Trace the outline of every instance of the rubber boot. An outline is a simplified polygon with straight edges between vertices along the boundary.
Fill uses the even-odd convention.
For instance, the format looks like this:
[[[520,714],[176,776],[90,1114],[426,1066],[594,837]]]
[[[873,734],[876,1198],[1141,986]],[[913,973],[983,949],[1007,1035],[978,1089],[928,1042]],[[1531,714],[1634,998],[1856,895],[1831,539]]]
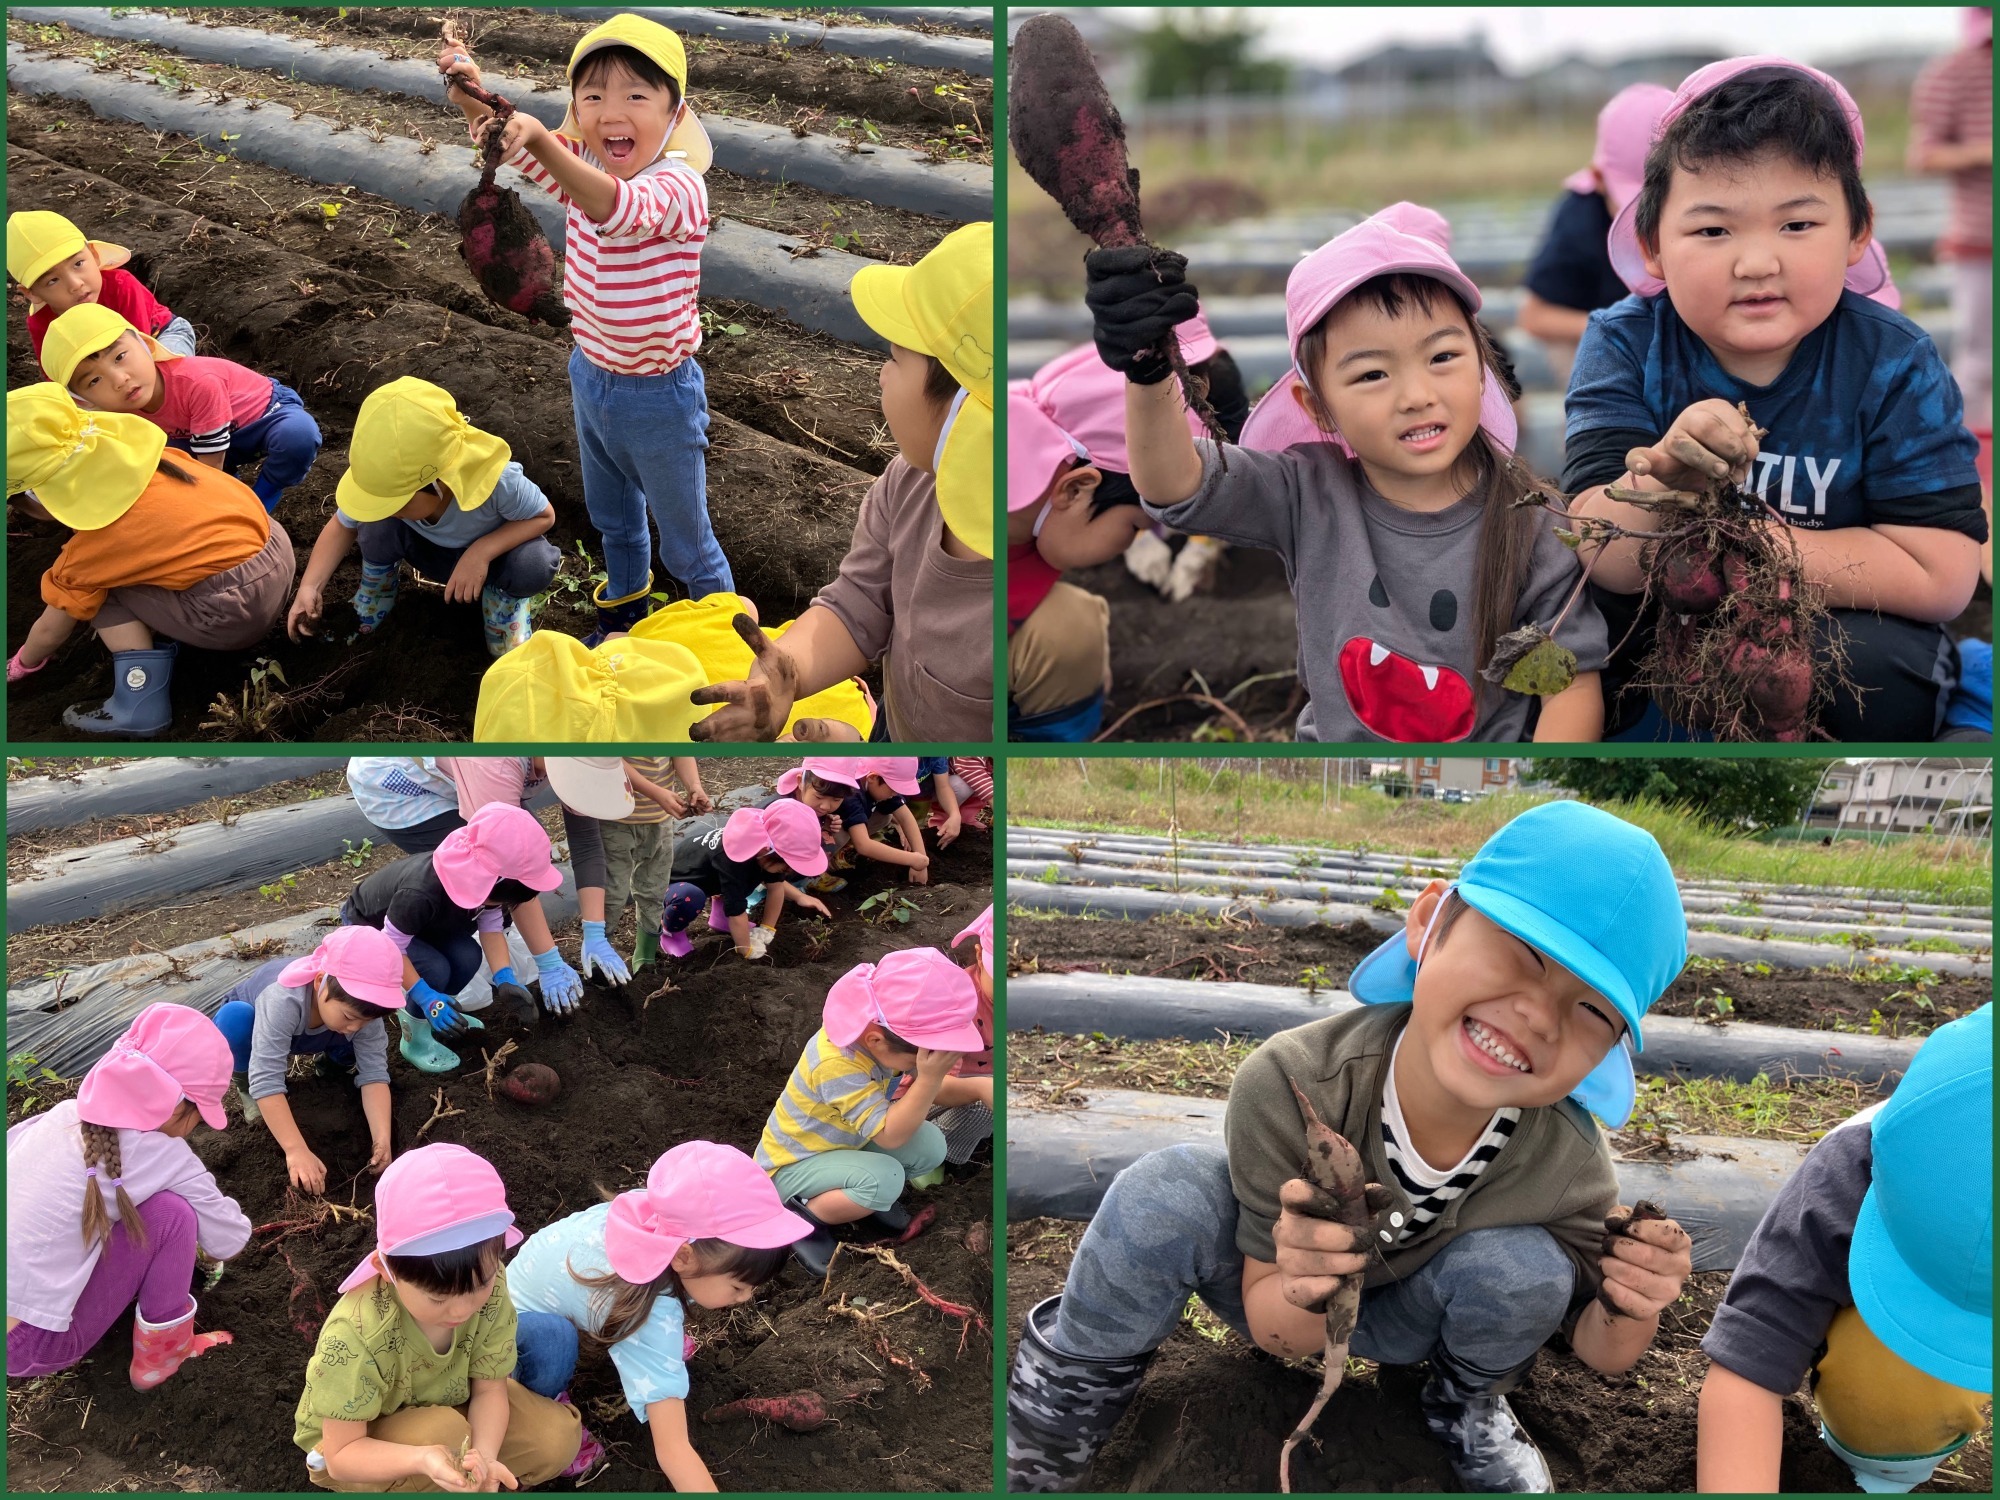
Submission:
[[[245,1124],[260,1122],[261,1118],[261,1110],[256,1100],[250,1095],[246,1075],[237,1075],[234,1092],[241,1108]]]
[[[591,1434],[588,1428],[580,1424],[580,1443],[576,1458],[556,1477],[580,1481],[605,1463],[606,1451],[602,1443]],[[559,1404],[574,1407],[570,1394],[566,1391],[553,1398]]]
[[[872,1212],[864,1222],[871,1228],[893,1235],[899,1235],[909,1228],[911,1221],[910,1212],[897,1201],[884,1210]]]
[[[662,929],[658,935],[658,943],[661,951],[667,955],[678,958],[684,958],[692,952],[693,945],[692,940],[685,931],[669,931]]]
[[[946,1180],[947,1173],[944,1166],[940,1165],[929,1172],[918,1176],[909,1177],[906,1184],[909,1188],[922,1191],[939,1186]]]
[[[151,1390],[173,1375],[186,1360],[197,1357],[212,1347],[233,1343],[233,1335],[225,1331],[196,1335],[193,1329],[198,1304],[190,1297],[188,1309],[180,1318],[165,1324],[151,1324],[135,1310],[132,1340],[133,1351],[129,1372],[132,1385],[139,1391]]]
[[[832,1230],[809,1211],[803,1198],[789,1200],[785,1206],[813,1226],[811,1233],[799,1240],[793,1242],[790,1248],[794,1257],[808,1274],[816,1278],[826,1277],[838,1243]]]
[[[481,607],[486,647],[491,657],[497,659],[516,647],[525,643],[532,631],[529,615],[529,599],[513,597],[489,586],[482,590]]]
[[[727,920],[720,895],[711,898],[707,913],[707,922],[711,930],[720,933],[727,933]]]
[[[428,1020],[404,1012],[399,1018],[402,1033],[398,1051],[412,1066],[425,1073],[439,1074],[455,1070],[461,1061],[458,1056],[438,1042]]]
[[[1880,1458],[1859,1454],[1840,1443],[1822,1421],[1820,1428],[1821,1439],[1851,1469],[1857,1488],[1866,1493],[1907,1493],[1931,1478],[1938,1465],[1965,1445],[1969,1438],[1963,1437],[1939,1452],[1930,1455],[1899,1458]]]
[[[352,600],[360,633],[367,634],[378,628],[396,605],[400,586],[400,564],[380,564],[363,562],[362,567],[362,582]]]
[[[605,585],[599,585],[592,595],[592,602],[596,609],[597,627],[583,637],[584,646],[594,648],[612,634],[628,632],[652,611],[653,576],[649,573],[646,584],[641,590],[617,600],[607,600],[604,596]]]
[[[657,930],[641,925],[636,935],[635,945],[630,960],[630,967],[635,972],[656,961],[661,955],[660,937]]]
[[[94,709],[77,704],[64,710],[64,723],[70,728],[112,739],[152,739],[172,727],[172,712],[169,689],[178,642],[149,650],[112,653],[114,688],[112,696]]]
[[[1007,1482],[1011,1493],[1066,1492],[1078,1488],[1092,1460],[1132,1403],[1155,1352],[1120,1358],[1089,1358],[1059,1353],[1048,1340],[1056,1324],[1060,1295],[1035,1304],[1027,1316],[1006,1392]]]
[[[1496,1378],[1465,1368],[1441,1347],[1431,1353],[1431,1376],[1419,1395],[1426,1428],[1444,1446],[1455,1474],[1465,1492],[1530,1493],[1552,1492],[1552,1478],[1545,1459],[1516,1418],[1505,1396],[1532,1365],[1532,1359]]]

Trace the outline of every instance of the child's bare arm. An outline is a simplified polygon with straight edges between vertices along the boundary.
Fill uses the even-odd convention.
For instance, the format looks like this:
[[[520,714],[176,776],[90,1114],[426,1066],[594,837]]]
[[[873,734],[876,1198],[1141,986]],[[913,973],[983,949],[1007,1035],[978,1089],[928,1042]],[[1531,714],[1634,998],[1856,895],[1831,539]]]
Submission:
[[[708,811],[712,804],[702,782],[697,762],[693,757],[673,757],[670,762],[670,766],[684,793],[687,804],[697,813]]]
[[[1531,292],[1524,295],[1516,322],[1525,332],[1538,339],[1575,345],[1580,342],[1587,328],[1589,315],[1587,311],[1548,302]]]
[[[446,599],[451,602],[476,604],[479,600],[492,564],[514,548],[545,533],[553,526],[554,507],[548,507],[538,515],[505,523],[467,545],[446,584]]]
[[[893,1150],[907,1144],[924,1122],[951,1067],[956,1064],[961,1054],[927,1049],[918,1050],[917,1069],[908,1088],[900,1099],[891,1104],[873,1140],[882,1147]]]
[[[1699,1394],[1696,1490],[1705,1493],[1774,1493],[1778,1490],[1783,1424],[1782,1397],[1716,1363],[1711,1363]]]
[[[1150,386],[1127,382],[1125,398],[1128,449],[1132,465],[1130,477],[1142,498],[1163,508],[1192,498],[1202,481],[1202,462],[1186,423],[1185,410],[1177,381],[1165,381]]]
[[[1604,1280],[1601,1295],[1580,1313],[1570,1341],[1576,1356],[1603,1374],[1618,1374],[1630,1368],[1655,1338],[1661,1313],[1679,1297],[1691,1270],[1692,1237],[1671,1218],[1641,1220],[1635,1216],[1625,1230],[1605,1237],[1610,1250],[1599,1258]],[[1606,1309],[1606,1300],[1617,1306],[1616,1316]]]
[[[1600,741],[1603,731],[1603,699],[1597,672],[1578,673],[1569,687],[1560,693],[1544,698],[1534,737],[1537,743],[1590,743]]]
[[[475,144],[482,144],[490,130],[500,128],[503,161],[524,151],[544,168],[566,197],[595,222],[603,223],[613,215],[618,203],[618,182],[610,174],[593,167],[563,144],[541,120],[518,109],[503,125],[495,117],[476,122],[471,126]]]
[[[882,862],[908,867],[928,866],[928,855],[903,850],[877,840],[869,832],[865,824],[853,824],[848,830],[853,847],[859,856]]]
[[[664,1474],[677,1492],[715,1492],[717,1487],[706,1465],[692,1445],[688,1431],[685,1400],[673,1398],[664,1398],[647,1404],[648,1423],[652,1432],[656,1458]]]
[[[219,470],[223,468],[226,455],[223,451],[194,455],[198,461],[212,468]]]
[[[56,605],[48,605],[36,620],[18,653],[24,665],[33,667],[41,665],[66,642],[79,623]]]
[[[1806,580],[1826,586],[1828,606],[1880,611],[1928,623],[1944,624],[1958,617],[1970,601],[1980,575],[1980,544],[1963,533],[1932,527],[1885,525],[1817,531],[1788,527],[1775,520],[1767,524],[1785,534],[1798,546]]]

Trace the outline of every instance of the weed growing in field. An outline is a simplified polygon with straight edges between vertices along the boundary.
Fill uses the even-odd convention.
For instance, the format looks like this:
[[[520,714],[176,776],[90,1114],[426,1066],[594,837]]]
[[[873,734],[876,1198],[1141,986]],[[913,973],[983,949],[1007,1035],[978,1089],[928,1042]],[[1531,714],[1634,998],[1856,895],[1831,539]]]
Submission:
[[[281,875],[274,883],[259,885],[258,890],[260,896],[274,903],[282,903],[298,886],[298,877],[294,872]]]
[[[343,852],[340,857],[342,862],[355,869],[361,868],[367,861],[374,849],[372,839],[364,838],[358,846],[350,840],[343,840]]]

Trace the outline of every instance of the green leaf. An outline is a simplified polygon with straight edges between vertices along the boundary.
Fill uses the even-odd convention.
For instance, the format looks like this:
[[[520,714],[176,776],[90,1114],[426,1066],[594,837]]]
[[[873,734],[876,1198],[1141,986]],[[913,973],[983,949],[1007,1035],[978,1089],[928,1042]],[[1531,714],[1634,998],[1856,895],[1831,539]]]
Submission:
[[[1546,637],[1522,657],[1505,676],[1503,686],[1510,691],[1536,697],[1548,697],[1563,691],[1575,681],[1577,660],[1573,651]]]
[[[746,326],[736,323],[725,325],[724,332],[732,336],[741,336],[747,333]]]

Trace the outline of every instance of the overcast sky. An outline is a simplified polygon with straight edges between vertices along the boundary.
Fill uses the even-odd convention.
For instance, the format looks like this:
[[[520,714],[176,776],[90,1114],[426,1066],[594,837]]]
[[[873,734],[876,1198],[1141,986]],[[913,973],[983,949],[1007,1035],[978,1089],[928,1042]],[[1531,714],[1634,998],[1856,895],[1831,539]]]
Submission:
[[[1728,56],[1777,51],[1804,61],[1841,60],[1871,51],[1948,50],[1958,36],[1960,9],[1955,7],[1905,7],[1889,3],[1864,8],[1454,7],[1295,9],[1242,8],[1241,12],[1267,29],[1264,53],[1318,63],[1341,64],[1389,42],[1432,43],[1463,40],[1483,29],[1496,58],[1510,71],[1524,71],[1578,51],[1598,61],[1669,47],[1706,48]],[[1121,13],[1144,26],[1157,11],[1136,7]]]

